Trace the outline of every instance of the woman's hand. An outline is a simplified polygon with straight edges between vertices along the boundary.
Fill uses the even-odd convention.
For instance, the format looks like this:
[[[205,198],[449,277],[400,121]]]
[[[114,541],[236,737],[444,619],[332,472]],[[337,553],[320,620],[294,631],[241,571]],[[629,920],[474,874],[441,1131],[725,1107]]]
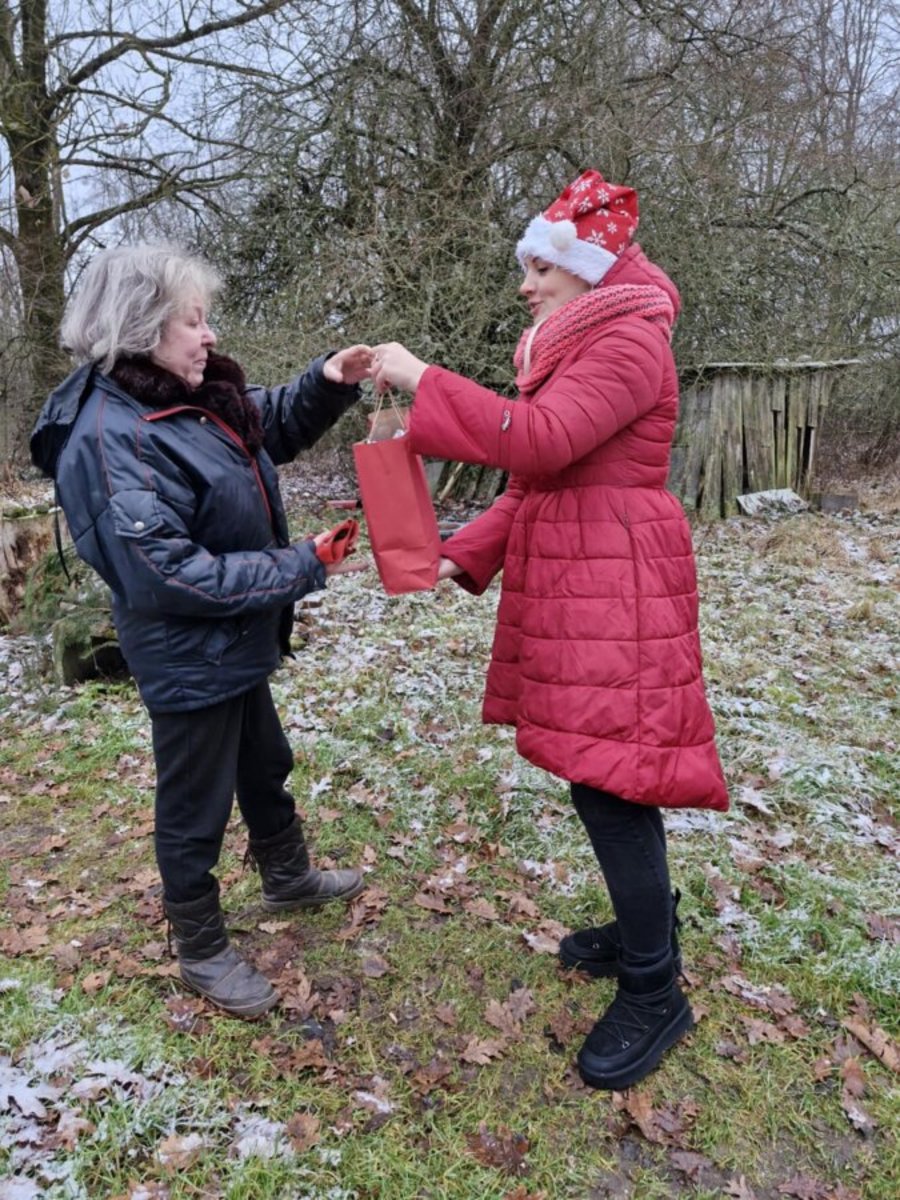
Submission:
[[[372,564],[370,560],[366,559],[354,560],[348,558],[336,563],[328,564],[325,568],[326,576],[340,575],[361,572],[369,570]]]
[[[323,373],[330,382],[348,385],[357,384],[371,375],[373,352],[370,346],[358,344],[339,351],[324,362]]]
[[[448,558],[441,557],[439,561],[438,580],[440,581],[455,577],[463,573],[463,568]]]
[[[371,376],[374,381],[376,390],[380,394],[393,387],[410,393],[415,393],[422,375],[429,365],[415,356],[400,343],[391,342],[378,345],[374,349]]]

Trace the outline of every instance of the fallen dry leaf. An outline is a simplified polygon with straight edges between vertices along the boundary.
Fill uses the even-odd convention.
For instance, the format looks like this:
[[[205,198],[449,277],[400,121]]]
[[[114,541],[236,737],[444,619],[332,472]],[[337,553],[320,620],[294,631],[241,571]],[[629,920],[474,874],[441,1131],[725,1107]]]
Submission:
[[[568,928],[560,923],[552,920],[543,920],[534,931],[524,930],[521,935],[526,944],[537,953],[557,954],[560,940],[569,933]]]
[[[511,1040],[517,1038],[521,1035],[521,1023],[506,1003],[502,1004],[496,1000],[490,1000],[485,1011],[484,1020],[498,1030],[507,1038]]]
[[[426,1065],[415,1071],[410,1078],[410,1082],[414,1091],[421,1095],[428,1095],[435,1087],[444,1084],[452,1072],[452,1064],[448,1061],[436,1056]]]
[[[687,1150],[674,1150],[670,1156],[670,1161],[675,1169],[686,1175],[693,1184],[697,1182],[700,1174],[703,1170],[712,1167],[712,1161],[700,1153]]]
[[[499,921],[499,914],[493,904],[483,898],[477,898],[473,900],[464,902],[463,907],[466,912],[481,919],[493,922]]]
[[[205,1012],[205,1002],[198,998],[177,996],[168,998],[165,1002],[166,1013],[165,1021],[174,1031],[189,1033],[193,1031],[200,1017]]]
[[[16,928],[4,929],[0,934],[0,949],[11,957],[16,957],[29,954],[49,944],[48,928],[43,925],[31,925],[24,928]]]
[[[468,1040],[460,1055],[462,1060],[476,1065],[485,1065],[493,1059],[500,1057],[506,1048],[506,1042],[494,1039],[481,1039],[473,1034]]]
[[[856,1097],[862,1096],[865,1092],[865,1079],[858,1059],[848,1058],[842,1063],[841,1072],[845,1090],[850,1094]]]
[[[34,857],[46,854],[59,849],[63,848],[68,844],[69,838],[63,835],[57,834],[53,834],[45,837],[30,849],[29,855]]]
[[[745,1063],[748,1059],[747,1051],[737,1044],[727,1040],[716,1042],[714,1049],[715,1053],[721,1057],[731,1059],[737,1062]]]
[[[860,1042],[888,1068],[896,1073],[900,1072],[900,1051],[885,1031],[876,1025],[868,1025],[860,1018],[853,1017],[846,1019],[842,1022],[843,1026],[857,1038]]]
[[[283,931],[292,927],[293,922],[285,921],[272,920],[270,921],[264,921],[259,923],[258,928],[260,931],[273,934]]]
[[[510,917],[521,917],[529,919],[537,920],[541,914],[537,904],[522,892],[516,892],[509,896],[509,913]]]
[[[699,1109],[695,1101],[688,1096],[673,1106],[662,1106],[658,1109],[654,1108],[648,1094],[632,1088],[624,1092],[613,1092],[613,1107],[618,1111],[623,1111],[637,1127],[647,1140],[655,1143],[681,1146],[689,1127],[696,1119]]]
[[[173,1134],[159,1143],[156,1150],[156,1158],[165,1170],[172,1173],[188,1169],[193,1163],[197,1161],[207,1145],[206,1140],[198,1134],[190,1134],[183,1136]]]
[[[109,970],[101,970],[89,974],[83,977],[81,981],[81,987],[85,994],[90,995],[94,995],[105,987],[109,982],[113,973]]]
[[[834,1063],[828,1057],[822,1057],[815,1061],[812,1068],[812,1073],[813,1077],[816,1082],[821,1082],[830,1076],[834,1068]]]
[[[747,1029],[749,1044],[754,1045],[761,1043],[782,1044],[786,1041],[786,1034],[776,1025],[758,1018],[748,1017],[741,1015],[740,1019]]]
[[[743,1175],[736,1178],[732,1178],[726,1186],[724,1190],[724,1194],[737,1200],[757,1200],[756,1194],[748,1183]]]
[[[889,916],[878,913],[866,915],[865,922],[867,935],[872,940],[881,940],[896,943],[900,942],[900,922]]]
[[[537,1006],[534,1000],[533,994],[528,988],[518,987],[511,991],[504,1005],[517,1020],[522,1021],[537,1011]]]
[[[467,1142],[472,1153],[483,1165],[499,1169],[515,1175],[527,1175],[528,1167],[525,1158],[529,1148],[529,1143],[523,1135],[517,1134],[504,1127],[500,1127],[496,1133],[492,1133],[482,1123],[477,1134],[467,1134]]]
[[[42,1082],[32,1083],[28,1073],[15,1067],[0,1066],[0,1112],[10,1112],[13,1105],[25,1116],[32,1116],[42,1121],[47,1115],[47,1110],[43,1102],[57,1099],[61,1093],[59,1089]]]
[[[718,986],[754,1007],[762,1009],[779,1016],[787,1015],[796,1009],[796,1002],[782,987],[753,984],[738,972],[724,977],[718,981]]]
[[[278,985],[281,995],[281,1007],[285,1010],[293,1013],[302,1018],[308,1017],[312,1012],[320,998],[319,993],[314,990],[312,983],[302,970],[297,970],[291,974],[289,978],[282,977],[278,978]]]
[[[783,1195],[796,1198],[796,1200],[830,1200],[831,1189],[819,1181],[805,1175],[798,1175],[778,1187],[778,1192]]]
[[[871,1136],[876,1127],[872,1118],[860,1102],[860,1097],[865,1093],[865,1081],[858,1059],[848,1058],[842,1063],[841,1072],[843,1083],[841,1098],[842,1107],[851,1124],[866,1137]]]
[[[74,1148],[81,1136],[93,1132],[95,1128],[93,1123],[80,1115],[77,1111],[69,1109],[62,1109],[56,1129],[47,1144],[53,1147],[58,1146],[70,1151]]]
[[[448,914],[450,910],[445,903],[443,898],[435,894],[423,891],[417,893],[413,898],[413,902],[422,908],[442,914]]]
[[[330,1064],[325,1054],[322,1042],[318,1039],[311,1039],[292,1051],[290,1058],[290,1064],[293,1070],[298,1071],[306,1069],[321,1070],[327,1068]]]
[[[303,1153],[318,1143],[321,1139],[319,1118],[312,1114],[300,1112],[294,1115],[286,1124],[286,1131],[294,1150],[298,1153]]]
[[[444,830],[444,834],[460,845],[473,841],[478,841],[482,836],[481,830],[477,827],[463,822],[458,822],[449,826]]]
[[[376,954],[368,957],[363,960],[362,969],[365,976],[369,978],[379,978],[386,974],[390,970],[390,966],[384,958]]]
[[[450,1003],[439,1003],[435,1008],[434,1013],[435,1017],[444,1024],[450,1027],[454,1027],[457,1023],[458,1018],[455,1006]]]

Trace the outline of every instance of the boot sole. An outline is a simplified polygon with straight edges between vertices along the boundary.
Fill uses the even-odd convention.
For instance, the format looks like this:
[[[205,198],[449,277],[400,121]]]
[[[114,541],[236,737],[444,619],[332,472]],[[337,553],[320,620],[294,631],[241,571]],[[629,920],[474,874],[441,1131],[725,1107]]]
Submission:
[[[357,884],[343,892],[322,896],[299,897],[282,900],[269,899],[263,896],[262,903],[263,908],[269,912],[277,912],[319,907],[335,901],[349,901],[359,895],[365,888],[365,879],[360,879]]]
[[[578,1057],[578,1067],[582,1080],[589,1086],[603,1090],[620,1091],[637,1083],[657,1067],[664,1053],[694,1027],[694,1022],[690,1007],[686,1008],[677,1013],[671,1024],[661,1031],[657,1039],[636,1062],[629,1063],[628,1067],[616,1072],[602,1072],[593,1070],[585,1060],[588,1056],[582,1051]]]

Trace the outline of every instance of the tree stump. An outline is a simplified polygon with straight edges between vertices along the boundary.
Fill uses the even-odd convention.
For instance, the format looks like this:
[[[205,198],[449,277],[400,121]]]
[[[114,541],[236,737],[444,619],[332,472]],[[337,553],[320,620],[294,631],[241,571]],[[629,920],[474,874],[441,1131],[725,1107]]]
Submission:
[[[54,622],[52,628],[53,666],[57,682],[70,685],[94,678],[128,678],[129,672],[117,641],[117,636],[108,613],[101,610],[85,614],[81,613],[63,617]]]
[[[26,509],[11,506],[0,511],[0,627],[7,626],[22,607],[28,575],[49,549],[53,538],[53,511],[48,509]]]

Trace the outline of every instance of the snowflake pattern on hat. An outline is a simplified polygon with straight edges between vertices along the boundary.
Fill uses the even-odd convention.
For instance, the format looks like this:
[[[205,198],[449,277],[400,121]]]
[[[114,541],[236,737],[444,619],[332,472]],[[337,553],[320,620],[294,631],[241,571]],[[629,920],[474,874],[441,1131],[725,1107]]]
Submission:
[[[637,195],[633,189],[607,183],[597,170],[587,170],[564,189],[560,195],[542,214],[531,221],[516,249],[517,256],[523,265],[526,259],[537,257],[561,267],[595,286],[631,242],[639,222]]]

